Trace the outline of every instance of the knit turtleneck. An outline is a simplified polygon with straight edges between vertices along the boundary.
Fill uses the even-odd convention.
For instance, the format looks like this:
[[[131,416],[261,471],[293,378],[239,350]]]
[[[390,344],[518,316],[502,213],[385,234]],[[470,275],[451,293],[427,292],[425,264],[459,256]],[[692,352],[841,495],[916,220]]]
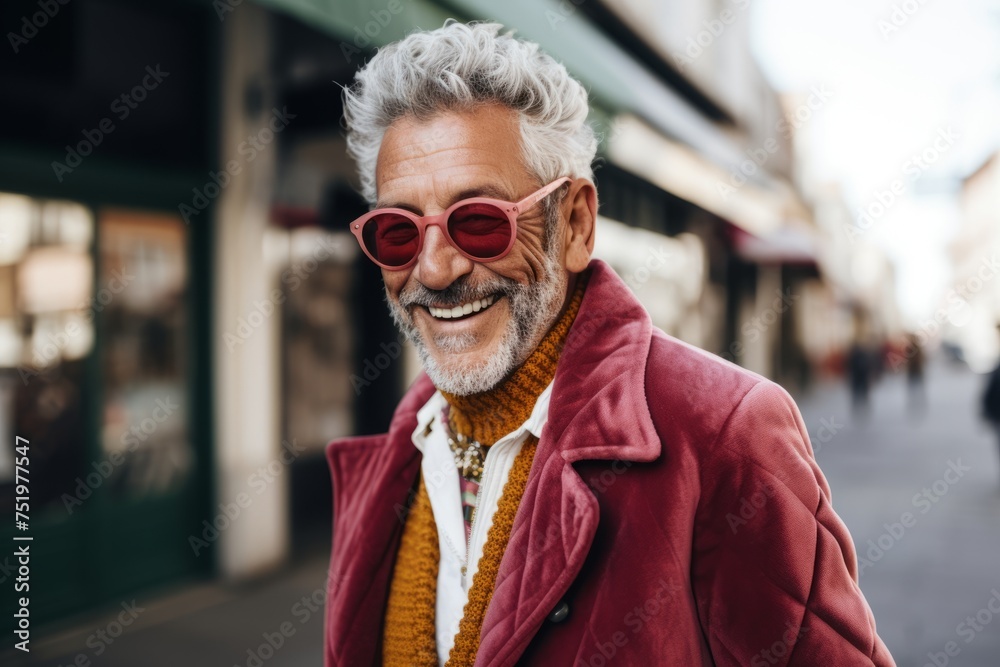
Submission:
[[[585,287],[587,274],[581,274],[565,311],[528,358],[520,367],[498,385],[484,392],[462,396],[440,391],[450,405],[449,422],[452,430],[479,442],[485,446],[489,446],[524,423],[530,416],[537,399],[554,377],[559,358],[568,333],[578,311]]]
[[[438,661],[435,638],[436,590],[440,554],[436,524],[425,483],[421,477],[403,532],[393,571],[383,629],[382,664],[388,667],[437,667]],[[470,396],[443,395],[449,402],[452,428],[487,445],[515,430],[527,420],[539,395],[552,380],[563,345],[581,304],[588,273],[580,275],[566,310],[525,363],[493,390]],[[493,591],[501,560],[509,540],[516,512],[524,492],[538,442],[535,436],[529,435],[516,456],[496,509],[468,595],[463,614],[446,667],[470,667],[474,664],[479,645],[481,628]]]

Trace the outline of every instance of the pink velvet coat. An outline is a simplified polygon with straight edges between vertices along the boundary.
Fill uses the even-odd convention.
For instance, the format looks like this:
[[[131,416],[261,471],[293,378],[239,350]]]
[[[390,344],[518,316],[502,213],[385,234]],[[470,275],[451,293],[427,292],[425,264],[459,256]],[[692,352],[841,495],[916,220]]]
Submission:
[[[557,368],[549,413],[482,628],[477,666],[715,665],[729,667],[894,665],[857,583],[856,555],[849,532],[832,508],[829,487],[815,461],[802,419],[790,396],[776,384],[660,332],[624,283],[605,263],[594,260],[592,277]],[[410,440],[418,411],[435,389],[423,374],[402,399],[387,434],[334,441],[327,450],[333,483],[334,521],[325,626],[325,666],[379,665],[381,631],[392,568],[402,530],[402,519],[419,471],[420,454]]]

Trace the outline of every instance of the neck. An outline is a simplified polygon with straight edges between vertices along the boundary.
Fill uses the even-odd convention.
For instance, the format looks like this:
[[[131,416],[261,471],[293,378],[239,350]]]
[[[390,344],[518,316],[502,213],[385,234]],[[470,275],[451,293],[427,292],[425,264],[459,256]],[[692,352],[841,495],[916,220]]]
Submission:
[[[571,326],[579,309],[586,283],[586,274],[580,274],[571,285],[567,300],[556,321],[526,361],[498,385],[485,392],[463,396],[442,392],[450,406],[449,421],[453,431],[474,439],[487,447],[525,422],[530,416],[538,397],[553,379],[562,349]]]

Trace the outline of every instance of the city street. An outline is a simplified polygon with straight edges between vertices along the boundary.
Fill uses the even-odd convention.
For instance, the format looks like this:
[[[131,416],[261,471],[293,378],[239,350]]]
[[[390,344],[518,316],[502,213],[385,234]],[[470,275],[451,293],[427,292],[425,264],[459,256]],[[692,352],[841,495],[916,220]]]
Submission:
[[[392,574],[374,576],[337,560],[326,617],[331,541],[352,563],[398,565],[397,594],[407,575],[426,584],[425,542],[385,540],[409,481],[364,436],[385,431],[421,371],[443,392],[481,393],[434,422],[435,441],[468,462],[521,422],[549,378],[565,321],[578,361],[555,361],[560,390],[550,433],[577,448],[629,441],[610,455],[633,461],[573,462],[585,479],[528,488],[497,590],[555,592],[536,567],[574,576],[557,631],[538,635],[524,661],[685,666],[712,652],[719,667],[841,667],[851,661],[824,641],[819,650],[791,649],[786,620],[809,632],[824,621],[862,647],[877,646],[871,667],[1000,667],[1000,390],[980,409],[986,374],[1000,358],[1000,15],[996,1],[602,0],[4,0],[0,15],[11,48],[0,58],[0,617],[8,619],[8,641],[0,646],[0,667],[318,667],[376,636]],[[611,349],[641,369],[648,325],[787,387],[801,415],[842,529],[832,549],[814,551],[812,504],[793,518],[758,522],[736,540],[723,539],[702,518],[736,532],[773,490],[744,488],[763,474],[742,446],[774,455],[765,404],[748,430],[736,419],[705,427],[712,411],[728,412],[725,388],[661,415],[664,395],[719,388],[711,363],[685,374],[669,355],[650,355],[647,390],[665,455],[651,463],[636,440],[641,382],[608,372]],[[700,569],[735,567],[738,580],[715,598],[698,588],[658,624],[619,592],[652,574],[691,585]],[[531,594],[508,596],[515,609],[482,625],[478,663],[515,662],[519,620],[543,618]],[[497,556],[468,566],[494,576],[498,557],[495,540],[517,512],[481,493],[481,517],[465,551]],[[337,485],[352,479],[334,534],[327,443],[361,435],[343,450]],[[555,552],[546,525],[561,510],[564,525],[589,530],[597,520],[597,543]],[[766,579],[816,612],[786,619],[752,587]],[[383,651],[410,665],[436,640],[431,623]],[[911,354],[909,371],[927,377],[915,388],[902,365],[876,370],[878,354]],[[519,459],[515,481],[574,458]],[[745,547],[763,548],[775,571],[754,573]],[[366,591],[372,605],[353,605],[337,578]],[[636,610],[655,631],[629,643]],[[446,495],[475,516],[473,498],[453,487]],[[599,512],[573,497],[593,485]],[[786,472],[760,464],[801,495]],[[603,492],[620,473],[628,492]],[[848,608],[855,626],[823,610]],[[875,628],[860,605],[859,587],[872,608]],[[589,294],[572,321],[581,284]],[[816,498],[817,467],[805,472]],[[861,406],[849,394],[872,388]]]
[[[935,359],[928,365],[926,412],[915,416],[907,413],[905,376],[887,376],[873,392],[870,419],[851,419],[848,391],[842,384],[822,384],[798,400],[821,466],[831,484],[834,507],[847,524],[855,541],[862,572],[860,584],[875,614],[878,630],[900,667],[949,664],[961,667],[994,667],[1000,663],[1000,616],[988,608],[1000,609],[1000,476],[993,434],[978,420],[978,402],[985,378]],[[949,642],[954,642],[950,657],[945,650]],[[908,512],[908,528],[900,520]]]

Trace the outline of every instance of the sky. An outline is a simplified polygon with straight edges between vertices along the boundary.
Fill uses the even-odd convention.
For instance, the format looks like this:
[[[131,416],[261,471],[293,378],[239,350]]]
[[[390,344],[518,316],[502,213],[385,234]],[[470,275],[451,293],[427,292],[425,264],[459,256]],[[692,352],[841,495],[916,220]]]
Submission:
[[[952,278],[946,247],[960,222],[957,198],[959,183],[1000,147],[1000,0],[771,0],[753,0],[751,32],[752,49],[769,83],[781,92],[797,92],[823,82],[834,94],[814,120],[803,126],[799,139],[807,144],[809,178],[840,183],[847,203],[856,217],[897,179],[904,181],[905,193],[865,230],[865,235],[882,248],[896,267],[898,301],[905,320],[912,326],[935,311]],[[918,164],[911,159],[932,148],[936,140],[940,149],[934,162]]]

